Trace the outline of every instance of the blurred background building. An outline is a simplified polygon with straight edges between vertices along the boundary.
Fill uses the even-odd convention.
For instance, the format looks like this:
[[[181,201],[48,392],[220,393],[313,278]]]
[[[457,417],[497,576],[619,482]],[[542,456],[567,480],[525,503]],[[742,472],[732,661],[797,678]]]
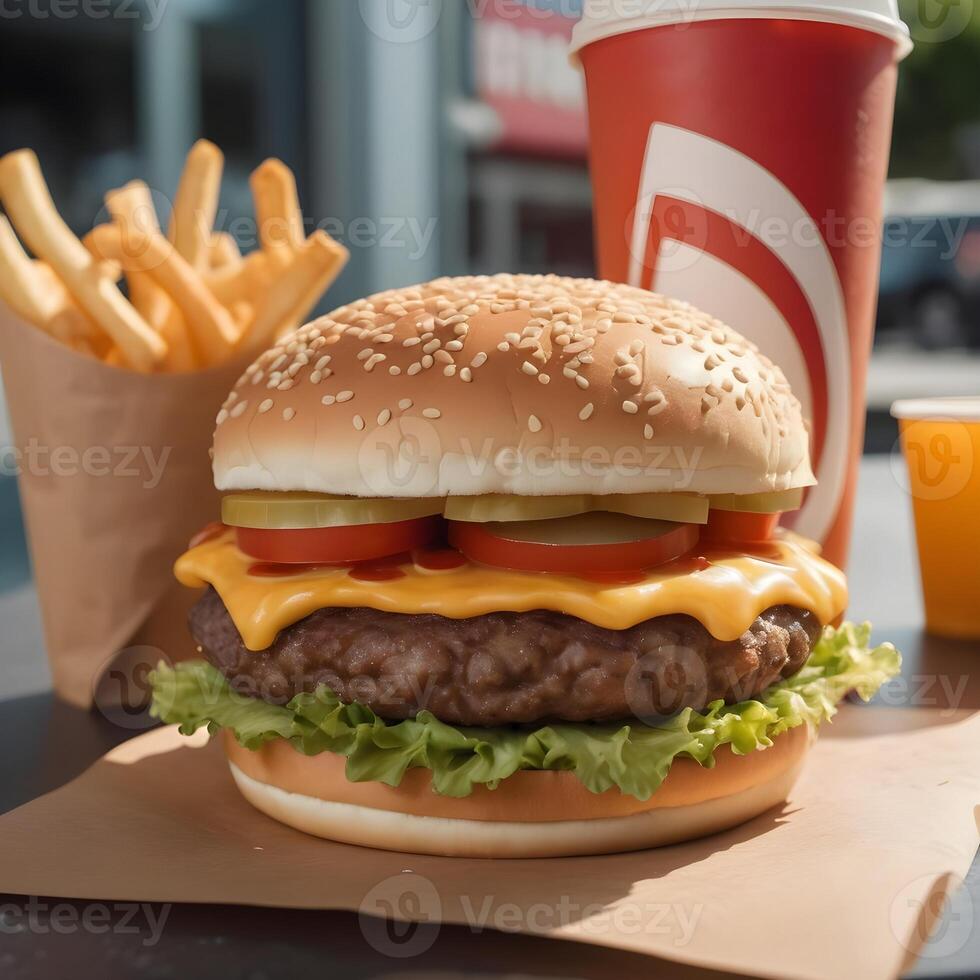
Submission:
[[[10,0],[0,4],[0,153],[26,144],[37,149],[57,202],[72,227],[84,232],[101,213],[103,192],[139,175],[165,195],[172,194],[185,152],[198,136],[207,136],[225,149],[227,171],[218,225],[235,234],[243,248],[254,247],[247,177],[265,155],[280,156],[297,172],[305,213],[351,248],[352,260],[324,306],[331,306],[374,290],[446,274],[515,270],[589,274],[594,270],[582,79],[567,63],[566,47],[581,0]],[[878,330],[871,377],[868,449],[889,451],[895,436],[885,408],[896,395],[975,392],[980,368],[980,10],[965,0],[940,24],[920,0],[907,0],[915,50],[902,65],[885,223]]]

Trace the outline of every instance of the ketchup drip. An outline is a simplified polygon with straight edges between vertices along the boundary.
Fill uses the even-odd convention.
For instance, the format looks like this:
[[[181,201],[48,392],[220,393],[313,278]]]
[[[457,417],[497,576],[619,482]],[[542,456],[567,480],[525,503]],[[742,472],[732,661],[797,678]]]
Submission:
[[[228,526],[218,521],[214,521],[209,523],[190,539],[188,549],[193,548],[215,539],[221,536],[229,530]]]
[[[447,548],[440,549],[421,549],[413,553],[413,561],[416,566],[431,571],[438,571],[449,570],[462,567],[469,562],[458,550]]]
[[[405,573],[399,566],[410,563],[412,558],[405,553],[379,559],[357,563],[353,566],[348,574],[355,580],[371,582],[390,581],[405,577]]]

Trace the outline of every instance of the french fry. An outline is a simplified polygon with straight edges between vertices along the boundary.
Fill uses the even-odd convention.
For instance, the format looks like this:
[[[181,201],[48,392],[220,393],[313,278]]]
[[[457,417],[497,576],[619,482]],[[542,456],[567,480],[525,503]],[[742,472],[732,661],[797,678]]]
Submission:
[[[258,350],[270,345],[283,324],[301,323],[323,293],[338,276],[348,258],[348,251],[323,231],[317,231],[296,250],[294,258],[266,291],[261,305],[257,308],[255,318],[243,340],[243,345],[249,350]]]
[[[70,230],[56,210],[44,181],[36,155],[32,151],[20,150],[6,155],[0,161],[0,196],[7,212],[35,254],[49,264],[85,313],[102,326],[119,348],[129,365],[135,370],[149,372],[162,362],[167,352],[166,344],[117,289],[110,269],[94,258]]]
[[[223,165],[223,155],[216,145],[206,140],[198,140],[188,154],[175,197],[167,236],[178,253],[195,270],[208,268],[212,230],[217,211]]]
[[[93,229],[85,239],[85,244],[92,254],[101,259],[119,262],[126,271],[146,272],[166,291],[183,314],[186,323],[193,326],[198,349],[206,367],[226,361],[235,348],[241,334],[229,312],[215,298],[201,278],[161,235],[126,231],[118,224],[104,224]]]
[[[284,248],[297,249],[303,244],[305,236],[295,179],[291,170],[278,159],[270,158],[262,163],[251,175],[250,181],[255,207],[259,239],[263,250],[272,251]]]
[[[63,284],[45,263],[31,260],[22,247],[8,220],[0,215],[0,297],[17,315],[49,333],[63,343],[81,350],[89,350],[97,332],[93,325],[73,302]]]
[[[210,245],[209,266],[211,270],[220,269],[236,268],[241,265],[243,258],[235,238],[227,232],[217,232],[212,235]]]
[[[134,305],[147,321],[167,342],[168,352],[162,366],[168,371],[179,372],[194,370],[197,362],[183,314],[164,289],[159,286],[150,274],[131,268],[126,274],[130,298]],[[160,228],[149,188],[143,181],[132,181],[121,189],[109,192],[105,198],[107,209],[112,217],[122,226],[124,237],[128,234],[160,234]]]
[[[261,251],[254,251],[243,257],[241,264],[237,266],[227,266],[205,273],[204,277],[209,289],[222,305],[229,307],[237,301],[256,302],[275,280],[279,270],[290,261],[291,253],[282,250],[282,265],[271,260],[267,254]]]

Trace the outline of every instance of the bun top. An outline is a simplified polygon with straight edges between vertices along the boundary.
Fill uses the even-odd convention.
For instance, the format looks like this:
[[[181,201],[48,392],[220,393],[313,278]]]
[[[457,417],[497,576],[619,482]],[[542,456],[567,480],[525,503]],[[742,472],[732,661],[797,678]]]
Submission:
[[[443,279],[378,294],[340,308],[290,334],[248,368],[219,411],[214,441],[214,473],[218,489],[304,491],[360,496],[417,497],[487,493],[548,494],[671,491],[746,493],[793,488],[813,484],[802,412],[781,371],[732,328],[684,303],[626,285],[554,276],[500,275]]]

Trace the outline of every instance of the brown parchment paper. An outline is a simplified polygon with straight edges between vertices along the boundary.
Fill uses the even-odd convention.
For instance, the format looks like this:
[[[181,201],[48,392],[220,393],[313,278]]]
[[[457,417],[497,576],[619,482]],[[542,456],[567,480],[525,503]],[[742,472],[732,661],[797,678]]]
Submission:
[[[196,735],[191,748],[171,727],[153,731],[120,746],[75,781],[0,818],[0,893],[127,901],[191,902],[358,910],[364,914],[525,932],[615,947],[695,965],[760,976],[803,978],[894,978],[912,962],[942,906],[938,899],[965,876],[979,841],[975,809],[980,802],[980,716],[931,710],[861,709],[846,705],[813,749],[804,775],[786,806],[721,835],[669,848],[593,858],[494,861],[434,858],[365,849],[315,839],[285,827],[251,809],[236,792],[217,743]],[[384,929],[372,931],[361,920],[366,939],[385,943]]]
[[[119,651],[128,650],[150,663],[161,655],[176,659],[193,654],[184,619],[195,594],[175,583],[171,567],[193,533],[218,516],[219,499],[213,487],[209,455],[215,414],[245,365],[241,363],[183,375],[143,375],[111,367],[69,349],[0,307],[0,361],[17,455],[18,477],[55,691],[65,700],[83,707],[91,706],[96,680]],[[139,695],[121,683],[104,687],[101,697],[131,700]]]

